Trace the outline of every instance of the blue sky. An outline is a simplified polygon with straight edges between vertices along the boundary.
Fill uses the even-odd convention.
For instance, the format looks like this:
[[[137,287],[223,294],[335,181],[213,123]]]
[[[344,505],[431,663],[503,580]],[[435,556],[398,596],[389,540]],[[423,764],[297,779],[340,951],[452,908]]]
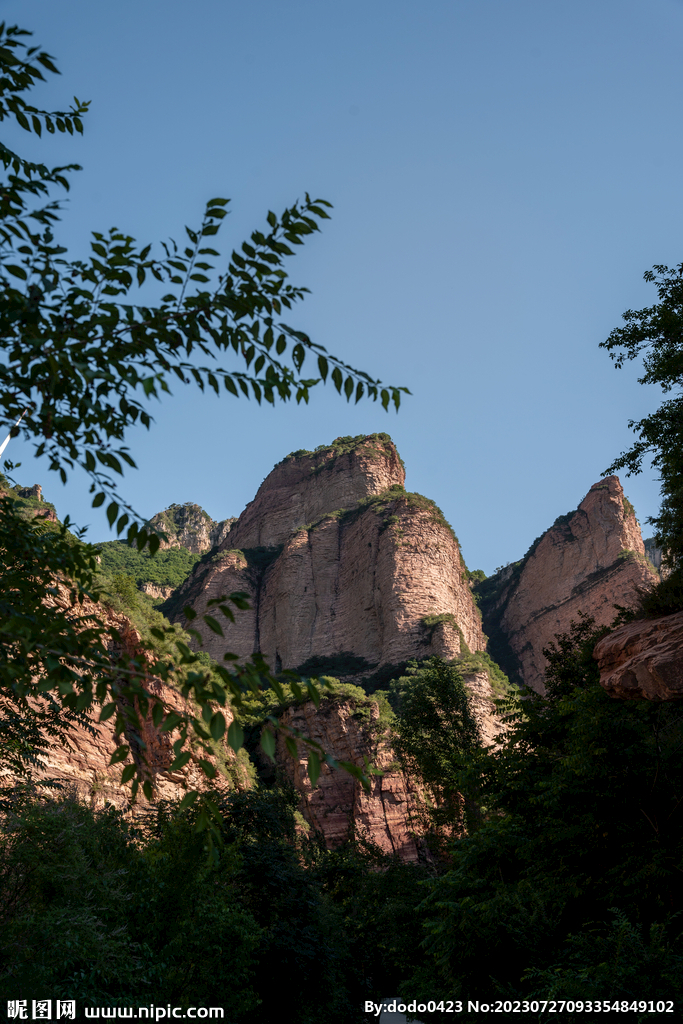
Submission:
[[[87,252],[89,232],[116,225],[144,242],[180,235],[184,224],[196,225],[208,197],[230,196],[232,211],[220,235],[225,253],[305,191],[334,203],[333,219],[291,262],[291,278],[313,292],[290,320],[342,359],[414,392],[397,415],[363,402],[352,408],[327,388],[306,407],[259,408],[254,404],[182,389],[152,409],[157,423],[128,437],[140,469],[127,474],[122,493],[146,517],[174,502],[197,501],[216,519],[238,514],[275,463],[292,450],[317,446],[341,435],[387,430],[407,463],[407,486],[436,500],[459,535],[467,564],[487,571],[520,557],[537,535],[576,504],[631,438],[626,424],[657,407],[659,392],[637,385],[637,366],[616,371],[600,345],[623,314],[656,299],[641,275],[650,265],[683,261],[680,171],[683,164],[683,2],[679,0],[345,0],[344,4],[320,0],[195,0],[192,5],[171,0],[3,0],[0,16],[34,31],[34,40],[56,57],[63,75],[34,93],[36,105],[63,106],[75,95],[92,101],[84,138],[38,141],[12,130],[3,137],[47,162],[80,161],[59,234],[74,256]],[[42,482],[47,497],[98,540],[110,537],[102,511],[92,510],[81,477],[62,485],[16,440],[7,454],[23,464],[17,475],[25,483]],[[642,521],[658,509],[658,485],[652,470],[623,483]]]

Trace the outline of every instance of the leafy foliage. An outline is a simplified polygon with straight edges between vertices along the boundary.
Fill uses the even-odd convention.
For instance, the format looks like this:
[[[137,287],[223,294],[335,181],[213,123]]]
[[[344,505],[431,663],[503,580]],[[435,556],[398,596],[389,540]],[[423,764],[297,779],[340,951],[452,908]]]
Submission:
[[[486,756],[475,754],[452,781],[480,809],[481,821],[471,818],[470,833],[452,845],[452,868],[428,886],[430,891],[422,907],[427,962],[403,988],[413,998],[532,998],[552,981],[558,994],[578,993],[581,977],[595,976],[592,991],[609,982],[610,998],[627,998],[634,990],[634,977],[644,981],[639,999],[681,998],[680,976],[675,969],[683,952],[675,915],[682,901],[683,819],[681,809],[683,714],[675,704],[612,700],[600,686],[592,649],[604,630],[596,630],[591,619],[584,619],[548,649],[547,696],[527,693],[525,700],[508,699],[511,728],[501,749]],[[646,983],[638,956],[646,950],[652,971]]]
[[[81,1006],[120,1006],[159,1002],[158,992],[174,1005],[225,1005],[228,1019],[246,1024],[276,1019],[282,1008],[282,987],[273,983],[273,964],[287,981],[288,1020],[301,1024],[322,1020],[335,1024],[361,1024],[363,999],[379,1000],[416,960],[411,924],[425,873],[418,868],[402,865],[361,841],[331,854],[315,835],[310,839],[297,832],[292,793],[273,791],[236,794],[219,807],[224,852],[219,863],[207,865],[192,815],[162,805],[140,825],[132,825],[116,810],[95,812],[68,798],[42,804],[23,800],[4,816],[0,833],[0,900],[3,928],[0,938],[0,998],[14,998],[27,988],[39,998],[74,997]]]
[[[461,830],[464,822],[465,808],[460,788],[460,773],[471,755],[480,745],[477,724],[470,710],[467,692],[459,668],[438,658],[428,658],[419,665],[415,662],[409,663],[406,674],[390,684],[389,699],[396,714],[394,749],[406,774],[421,780],[433,797],[433,803],[428,812],[429,828],[438,832],[440,828]]]
[[[666,593],[669,603],[668,612],[683,608],[680,591],[683,557],[683,375],[683,263],[674,269],[660,264],[645,273],[644,278],[656,286],[659,301],[654,305],[638,311],[628,310],[623,315],[625,326],[615,329],[601,346],[609,351],[616,367],[622,367],[626,361],[643,357],[644,374],[638,381],[643,384],[658,384],[667,397],[655,412],[638,421],[629,421],[629,427],[637,434],[638,440],[612,464],[606,472],[627,469],[628,475],[641,473],[644,458],[649,455],[660,474],[662,502],[658,516],[648,519],[656,528],[657,541],[664,551],[664,561],[675,573],[679,584],[669,583]]]
[[[117,573],[124,573],[133,579],[138,589],[143,583],[152,583],[160,586],[177,588],[187,579],[200,557],[182,547],[159,550],[152,558],[147,548],[141,551],[121,540],[100,543],[101,573],[111,576]]]

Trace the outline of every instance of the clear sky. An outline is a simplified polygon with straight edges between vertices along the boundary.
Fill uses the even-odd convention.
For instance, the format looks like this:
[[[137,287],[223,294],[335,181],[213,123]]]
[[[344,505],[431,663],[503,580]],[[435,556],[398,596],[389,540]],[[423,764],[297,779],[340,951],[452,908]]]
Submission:
[[[74,256],[86,254],[89,232],[115,225],[145,242],[181,235],[184,224],[197,225],[207,198],[230,196],[232,212],[219,236],[225,253],[305,191],[334,203],[333,219],[291,262],[291,278],[313,292],[289,320],[346,361],[414,392],[397,415],[365,402],[351,408],[328,387],[302,407],[271,408],[182,388],[152,409],[156,423],[127,439],[140,468],[127,474],[122,493],[146,517],[174,502],[197,501],[216,519],[239,513],[275,463],[292,450],[324,444],[341,435],[388,431],[407,465],[407,487],[435,499],[457,531],[468,566],[489,571],[521,556],[535,537],[575,505],[632,438],[626,424],[657,407],[660,392],[637,385],[637,366],[616,371],[600,345],[628,308],[641,308],[657,297],[641,276],[653,264],[683,261],[681,169],[683,165],[683,1],[679,0],[219,0],[0,0],[0,16],[34,31],[34,41],[55,56],[63,75],[33,94],[36,106],[66,106],[73,95],[92,101],[84,139],[36,140],[17,129],[3,137],[49,163],[78,160],[85,169],[75,177],[59,235]],[[111,537],[102,510],[92,510],[81,477],[62,485],[16,440],[6,454],[24,463],[16,476],[25,484],[42,483],[47,497],[98,540]],[[658,511],[658,484],[652,471],[623,482],[641,520]]]

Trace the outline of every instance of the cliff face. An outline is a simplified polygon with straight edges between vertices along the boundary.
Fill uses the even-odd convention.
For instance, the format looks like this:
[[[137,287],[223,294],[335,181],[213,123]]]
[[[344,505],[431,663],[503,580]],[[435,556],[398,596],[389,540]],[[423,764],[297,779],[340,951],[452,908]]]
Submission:
[[[649,589],[657,579],[656,570],[646,558],[640,530],[632,508],[625,498],[618,477],[612,476],[595,483],[575,512],[560,518],[537,542],[521,563],[508,567],[480,586],[485,629],[492,639],[492,654],[509,670],[515,660],[521,680],[541,693],[546,662],[542,652],[558,633],[567,631],[572,620],[578,619],[580,612],[593,617],[598,625],[611,624],[616,614],[615,605],[634,608],[638,602],[638,589]]]
[[[276,760],[299,793],[301,810],[306,820],[323,834],[328,847],[333,848],[347,840],[352,824],[359,834],[373,841],[386,853],[394,853],[407,862],[416,862],[420,855],[420,844],[411,833],[420,802],[419,786],[396,767],[392,751],[386,739],[374,739],[372,732],[379,716],[377,705],[372,705],[371,722],[365,723],[360,720],[353,700],[323,699],[317,711],[311,701],[284,711],[281,721],[320,743],[326,751],[339,760],[349,761],[362,767],[365,757],[385,774],[371,777],[371,791],[366,793],[359,782],[346,772],[332,769],[323,763],[317,787],[312,789],[307,770],[307,753],[299,743],[299,755],[295,760],[287,753],[282,734],[278,734]]]
[[[611,696],[622,698],[645,698],[651,700],[672,700],[683,699],[683,611],[651,620],[637,620],[621,627],[599,641],[593,652],[600,669],[600,683]]]
[[[53,744],[42,759],[41,768],[34,774],[38,785],[45,779],[54,779],[95,808],[109,804],[122,808],[129,806],[131,784],[120,786],[122,765],[109,765],[110,757],[122,740],[115,736],[115,717],[100,724],[98,710],[91,715],[88,727],[76,726],[72,728],[67,746]],[[236,758],[232,750],[223,743],[220,753],[221,759],[230,769],[230,779],[220,772],[210,784],[199,767],[199,753],[183,769],[170,773],[168,769],[174,758],[172,744],[178,737],[177,731],[163,732],[155,728],[149,716],[143,723],[140,738],[126,728],[123,741],[129,743],[133,759],[141,766],[153,785],[155,799],[175,800],[181,798],[187,789],[230,791],[235,787],[248,788],[251,783],[244,760]],[[112,634],[108,646],[113,658],[123,654],[140,659],[142,649],[140,635],[125,616],[87,601],[82,610],[105,624]],[[187,711],[186,702],[176,690],[151,676],[146,684],[149,691],[160,698],[167,710]],[[134,813],[143,812],[147,803],[140,791],[136,804],[131,807]],[[228,724],[232,719],[230,708],[224,710]],[[145,767],[140,739],[144,744]],[[216,758],[208,758],[215,764]]]
[[[435,654],[449,659],[460,653],[462,637],[472,650],[485,648],[481,622],[466,579],[457,540],[439,510],[430,500],[403,491],[404,471],[393,443],[382,434],[342,441],[318,452],[290,457],[274,468],[211,561],[200,565],[169,604],[167,613],[180,621],[182,607],[189,603],[199,615],[206,611],[209,600],[236,590],[249,594],[252,610],[239,613],[225,640],[204,630],[205,648],[218,660],[227,648],[242,657],[260,650],[275,671],[306,666],[306,670],[338,675],[357,674]]]
[[[168,540],[160,542],[160,549],[184,547],[195,554],[201,554],[222,543],[236,521],[233,517],[216,523],[199,505],[189,503],[182,505],[174,504],[164,511],[156,514],[150,521],[152,525],[167,535]]]
[[[281,721],[321,744],[325,751],[340,761],[350,762],[362,768],[366,759],[384,774],[370,777],[371,787],[369,793],[347,772],[334,770],[323,764],[316,789],[312,789],[307,770],[307,750],[299,743],[297,759],[287,753],[283,733],[278,733],[276,757],[279,767],[290,780],[300,795],[300,808],[305,819],[323,835],[328,847],[334,848],[348,838],[351,828],[374,843],[387,854],[397,854],[404,862],[416,862],[429,856],[422,834],[424,818],[422,812],[427,795],[419,783],[401,770],[391,745],[391,733],[378,729],[379,707],[373,700],[362,710],[352,698],[323,698],[318,711],[311,701],[289,708],[283,713]],[[496,744],[505,728],[496,714],[493,694],[486,672],[465,676],[465,683],[470,695],[471,705],[484,745]]]

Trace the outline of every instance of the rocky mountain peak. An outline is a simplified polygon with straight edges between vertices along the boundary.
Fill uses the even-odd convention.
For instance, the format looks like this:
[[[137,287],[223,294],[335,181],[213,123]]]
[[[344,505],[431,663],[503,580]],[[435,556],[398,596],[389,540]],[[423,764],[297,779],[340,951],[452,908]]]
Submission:
[[[484,617],[484,627],[491,640],[492,653],[511,676],[542,692],[546,660],[542,650],[582,614],[593,616],[598,625],[610,625],[615,617],[617,605],[629,608],[637,606],[640,591],[650,588],[658,577],[655,569],[646,557],[640,529],[633,507],[626,497],[617,476],[609,476],[595,483],[575,510],[557,518],[553,526],[534,542],[525,557],[478,586]]]
[[[195,554],[200,554],[220,544],[225,538],[236,521],[233,517],[216,523],[199,505],[189,502],[182,505],[173,504],[163,511],[156,514],[150,521],[152,526],[166,534],[168,541],[161,541],[160,548],[163,549],[183,547]]]
[[[277,464],[261,485],[254,499],[246,508],[233,528],[229,541],[230,548],[275,547],[281,545],[297,530],[317,521],[324,515],[340,509],[352,509],[364,499],[380,494],[395,486],[404,488],[405,472],[402,461],[391,438],[385,433],[336,438],[330,445],[321,445],[313,451],[300,450],[292,453]]]

